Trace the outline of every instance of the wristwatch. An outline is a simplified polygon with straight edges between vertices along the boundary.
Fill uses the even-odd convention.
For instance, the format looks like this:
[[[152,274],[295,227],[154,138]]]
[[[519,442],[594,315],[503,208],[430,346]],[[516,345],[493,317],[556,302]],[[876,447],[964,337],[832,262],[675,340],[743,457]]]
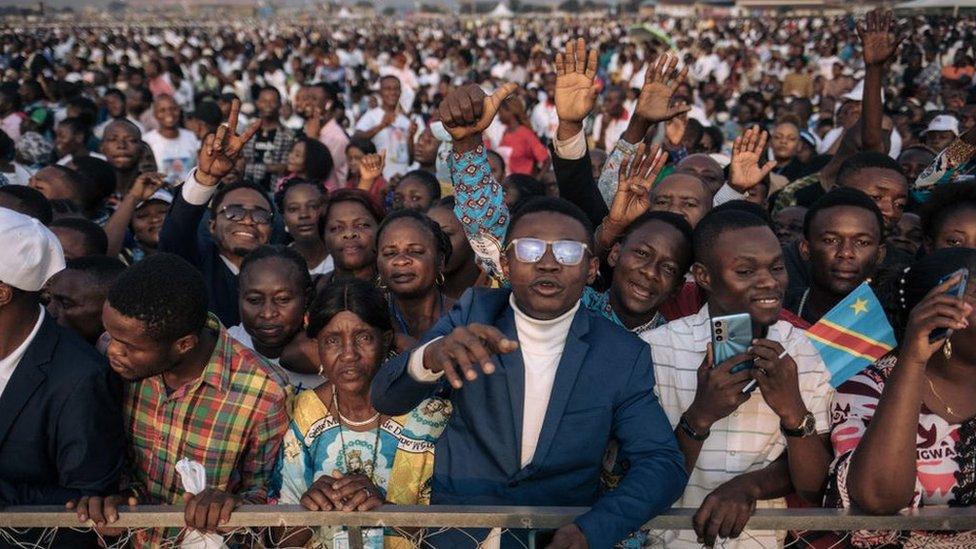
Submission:
[[[816,419],[812,412],[808,411],[804,416],[799,426],[795,428],[787,428],[781,424],[781,430],[786,437],[803,438],[815,434],[816,430]]]
[[[688,436],[694,440],[699,442],[704,441],[710,436],[710,429],[706,429],[705,433],[698,433],[691,425],[686,416],[683,413],[679,420],[679,428]]]

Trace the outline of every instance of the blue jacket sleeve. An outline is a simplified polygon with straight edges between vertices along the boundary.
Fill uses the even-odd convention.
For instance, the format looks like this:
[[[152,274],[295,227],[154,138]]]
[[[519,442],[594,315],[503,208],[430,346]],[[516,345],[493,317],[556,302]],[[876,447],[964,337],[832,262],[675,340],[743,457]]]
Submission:
[[[408,361],[417,348],[432,340],[449,334],[458,326],[466,325],[469,311],[474,298],[474,292],[469,288],[448,314],[444,316],[421,338],[413,349],[385,362],[374,377],[371,386],[371,398],[374,408],[381,413],[393,416],[405,414],[416,408],[422,401],[433,396],[444,384],[443,380],[435,383],[426,383],[415,380],[407,370]]]
[[[639,355],[631,376],[618,399],[614,415],[614,435],[619,442],[622,457],[630,462],[630,468],[618,487],[600,498],[589,511],[576,519],[576,523],[586,536],[591,548],[604,547],[610,548],[617,541],[637,530],[650,519],[668,509],[682,494],[688,479],[684,466],[683,456],[678,446],[670,424],[653,391],[653,369],[649,346],[645,346]]]
[[[176,254],[196,266],[200,268],[202,256],[198,240],[198,228],[207,208],[206,205],[192,205],[185,200],[182,195],[182,189],[176,189],[173,204],[167,215],[160,233],[158,250]]]

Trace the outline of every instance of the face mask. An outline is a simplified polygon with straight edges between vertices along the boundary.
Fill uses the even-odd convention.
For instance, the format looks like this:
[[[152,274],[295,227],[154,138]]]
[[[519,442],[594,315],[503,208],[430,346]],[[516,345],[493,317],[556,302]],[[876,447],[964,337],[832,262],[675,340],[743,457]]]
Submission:
[[[430,124],[430,129],[436,139],[443,142],[452,142],[452,137],[446,129],[441,121],[437,121]]]

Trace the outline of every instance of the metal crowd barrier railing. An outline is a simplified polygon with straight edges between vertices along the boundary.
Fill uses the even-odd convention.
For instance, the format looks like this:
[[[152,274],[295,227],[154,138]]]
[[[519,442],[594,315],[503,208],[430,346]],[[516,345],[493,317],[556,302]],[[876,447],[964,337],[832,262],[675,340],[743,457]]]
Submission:
[[[313,512],[296,505],[248,505],[237,508],[226,528],[257,528],[279,526],[345,526],[349,528],[351,547],[362,547],[361,528],[366,527],[411,528],[489,528],[514,529],[554,529],[566,524],[588,509],[580,507],[461,506],[384,506],[369,512]],[[976,531],[976,508],[924,508],[904,511],[896,515],[880,516],[842,509],[804,508],[800,509],[764,509],[756,511],[748,523],[748,529],[761,530],[823,531],[848,532],[860,530],[889,531]],[[56,506],[0,507],[0,529],[51,528],[77,528],[86,526],[78,522],[75,513]],[[182,507],[146,505],[132,508],[121,507],[119,519],[112,527],[134,529],[184,527],[184,516]],[[674,508],[648,522],[647,527],[664,530],[691,529],[695,508]]]

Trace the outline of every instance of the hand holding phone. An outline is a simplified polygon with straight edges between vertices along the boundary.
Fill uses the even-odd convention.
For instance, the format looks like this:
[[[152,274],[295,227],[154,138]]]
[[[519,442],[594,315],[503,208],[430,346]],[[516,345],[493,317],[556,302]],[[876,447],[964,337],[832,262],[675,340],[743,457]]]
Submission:
[[[959,280],[943,293],[946,295],[960,299],[964,297],[966,290],[970,271],[966,268],[962,268],[940,279],[937,285],[941,285],[958,276]],[[953,332],[951,328],[938,328],[931,331],[929,335],[929,340],[931,344],[937,341],[950,338]]]
[[[734,356],[747,353],[753,339],[753,329],[750,315],[746,313],[741,313],[710,318],[711,328],[711,337],[714,355],[714,364],[720,364]],[[746,360],[734,365],[730,371],[733,374],[754,368],[754,360]],[[743,393],[749,393],[756,389],[756,383],[752,381],[743,388]]]

